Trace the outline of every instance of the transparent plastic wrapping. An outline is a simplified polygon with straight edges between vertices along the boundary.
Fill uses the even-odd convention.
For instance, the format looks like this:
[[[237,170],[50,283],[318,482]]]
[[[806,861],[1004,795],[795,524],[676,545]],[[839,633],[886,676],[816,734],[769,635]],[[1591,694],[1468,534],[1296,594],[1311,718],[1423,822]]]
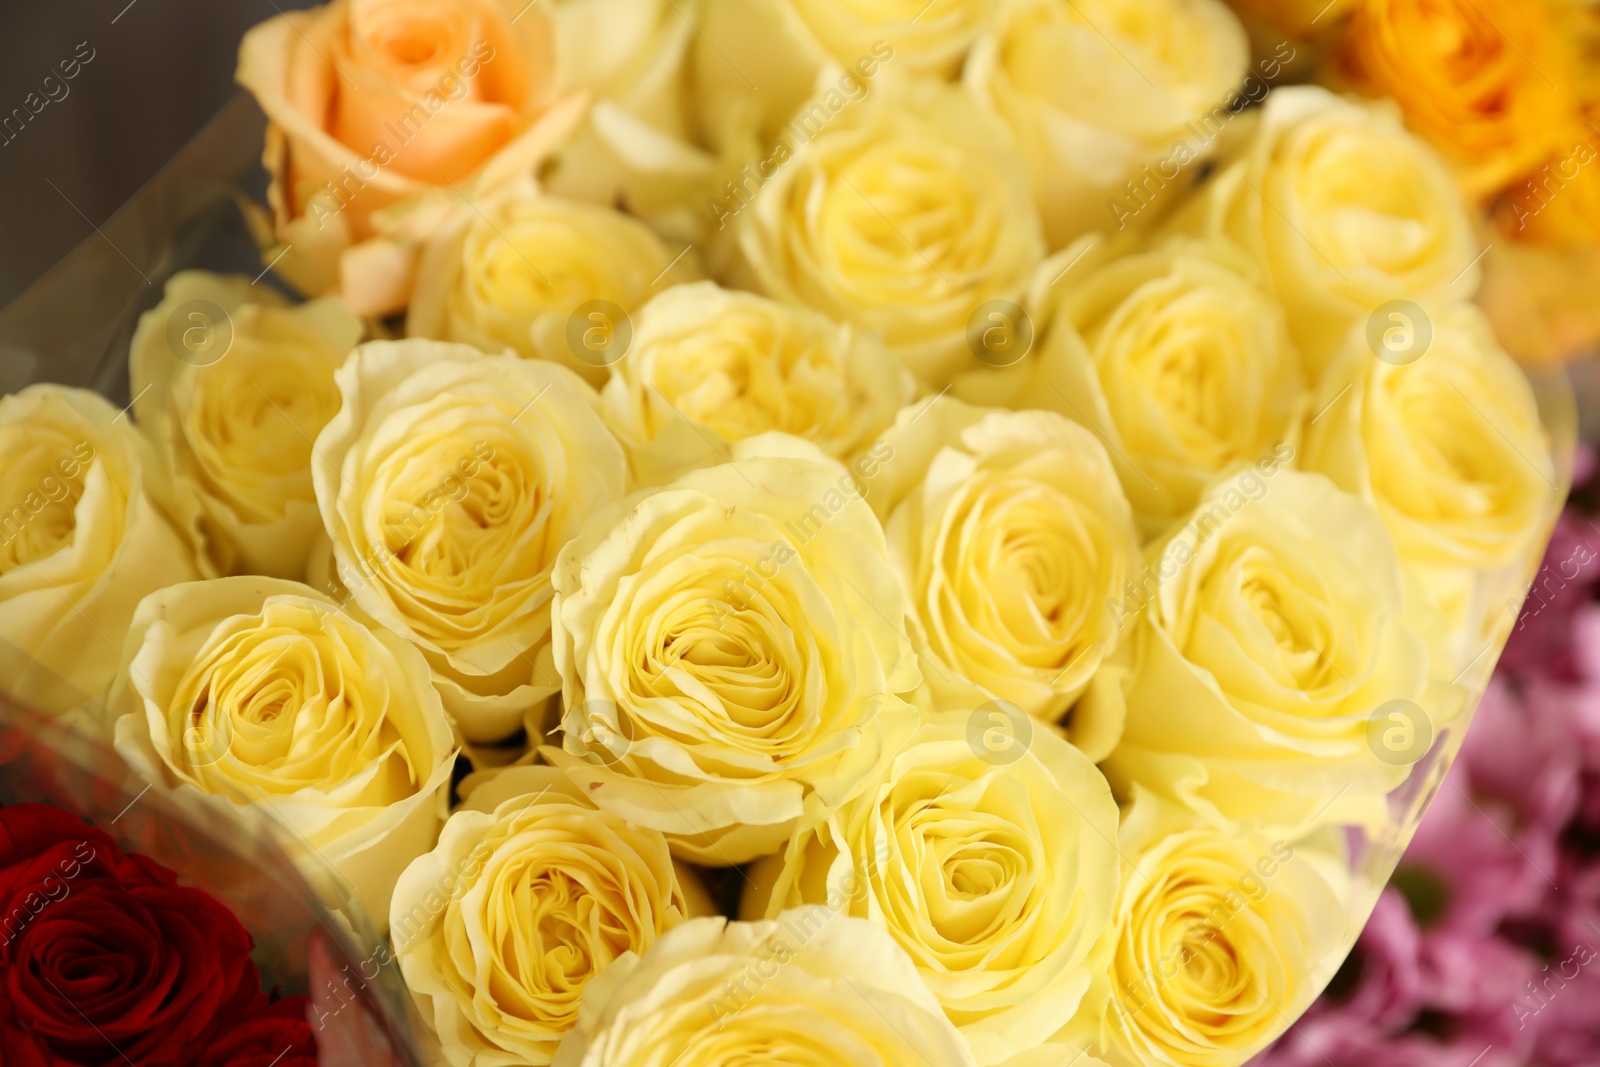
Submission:
[[[123,853],[143,856],[176,873],[180,884],[205,891],[228,908],[251,935],[262,989],[283,997],[308,996],[307,1019],[317,1044],[317,1062],[328,1067],[421,1067],[410,1042],[402,986],[382,942],[353,909],[335,914],[323,906],[297,866],[277,843],[273,828],[217,818],[210,811],[183,806],[135,776],[115,752],[61,721],[47,719],[10,701],[0,701],[0,808],[24,804],[48,804],[72,814],[111,836]],[[38,913],[47,914],[54,898]]]

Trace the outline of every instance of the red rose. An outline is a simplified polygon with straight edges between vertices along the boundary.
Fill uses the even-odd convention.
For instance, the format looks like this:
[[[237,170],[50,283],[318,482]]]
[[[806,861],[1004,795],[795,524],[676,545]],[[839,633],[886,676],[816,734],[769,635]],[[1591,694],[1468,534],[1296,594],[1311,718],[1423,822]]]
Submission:
[[[60,810],[44,805],[20,805],[0,810],[0,1017],[7,1019],[0,1037],[0,1062],[60,1066],[134,1063],[141,1067],[177,1067],[193,1063],[222,1027],[239,1022],[259,993],[259,977],[250,956],[254,942],[230,911],[203,891],[177,885],[175,873],[142,856],[123,856],[110,838]]]
[[[87,871],[103,877],[111,871],[120,853],[109,837],[62,810],[45,805],[21,805],[0,809],[0,960],[4,960],[25,926],[51,903],[71,892],[71,884]]]
[[[309,997],[295,996],[268,1003],[261,997],[256,1010],[247,1021],[220,1034],[200,1058],[199,1067],[319,1067],[316,1038],[307,1017],[310,1003]]]

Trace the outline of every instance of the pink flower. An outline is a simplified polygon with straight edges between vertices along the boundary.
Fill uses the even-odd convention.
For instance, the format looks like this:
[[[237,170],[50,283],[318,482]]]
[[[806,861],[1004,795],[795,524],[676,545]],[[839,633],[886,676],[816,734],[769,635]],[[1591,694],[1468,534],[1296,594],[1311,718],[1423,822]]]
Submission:
[[[1419,968],[1419,932],[1406,901],[1396,889],[1388,886],[1380,897],[1353,953],[1357,970],[1356,985],[1347,997],[1336,1002],[1334,1009],[1342,1019],[1369,1024],[1380,1031],[1395,1033],[1410,1023],[1421,1005],[1422,978]]]
[[[1575,612],[1592,601],[1594,588],[1600,578],[1600,525],[1570,507],[1558,520],[1542,564],[1522,600],[1518,620],[1500,660],[1501,669],[1518,676],[1540,675],[1574,681],[1578,676],[1574,660],[1571,619]],[[1514,600],[1508,606],[1515,610],[1519,607]]]
[[[1411,1034],[1396,1038],[1341,1017],[1323,1016],[1316,1020],[1306,1019],[1297,1024],[1277,1043],[1252,1061],[1250,1067],[1470,1067],[1523,1067],[1523,1062],[1471,1041],[1441,1041],[1419,1034]]]
[[[1401,870],[1419,870],[1443,885],[1445,902],[1435,925],[1452,931],[1488,936],[1506,919],[1534,915],[1551,884],[1547,874],[1557,869],[1555,830],[1541,824],[1518,825],[1515,811],[1503,802],[1471,797],[1467,763],[1459,760],[1445,780],[1401,863]]]
[[[1531,995],[1520,1002],[1527,1013],[1519,1016],[1536,1035],[1535,1060],[1546,1067],[1592,1067],[1600,1058],[1600,937],[1591,931],[1586,937],[1570,943],[1574,947],[1564,954],[1558,953],[1541,975],[1535,998]]]
[[[1582,706],[1600,699],[1600,693],[1544,681],[1541,677],[1529,681],[1525,700],[1518,698],[1507,678],[1496,674],[1485,693],[1460,754],[1475,795],[1489,795],[1511,804],[1520,817],[1519,821],[1560,829],[1575,813],[1581,794],[1579,779],[1582,751],[1576,724],[1583,716]]]
[[[1452,1015],[1451,1037],[1464,1044],[1491,1045],[1523,1062],[1531,1049],[1535,1032],[1514,1009],[1518,1001],[1529,994],[1541,976],[1539,963],[1533,953],[1500,937],[1445,930],[1424,933],[1420,961],[1423,998],[1431,1009]]]

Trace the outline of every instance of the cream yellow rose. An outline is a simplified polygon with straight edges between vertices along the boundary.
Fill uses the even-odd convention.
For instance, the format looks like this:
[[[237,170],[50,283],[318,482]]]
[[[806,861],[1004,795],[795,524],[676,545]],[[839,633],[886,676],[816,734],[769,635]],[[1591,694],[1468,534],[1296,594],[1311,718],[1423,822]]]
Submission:
[[[924,1064],[928,1067],[973,1067],[965,1042],[944,1016],[907,956],[883,931],[865,920],[837,915],[817,906],[788,912],[769,922],[730,922],[721,918],[692,919],[664,934],[644,956],[619,960],[586,987],[577,1027],[567,1035],[553,1062],[557,1067],[739,1067],[776,1063],[805,1067],[837,1067],[841,1064]]]
[[[1404,129],[1392,109],[1345,100],[1318,87],[1299,86],[1276,89],[1266,100],[1257,130],[1242,157],[1214,176],[1178,225],[1229,237],[1261,264],[1268,288],[1288,310],[1290,330],[1315,375],[1324,368],[1351,329],[1381,305],[1395,299],[1435,302],[1470,300],[1479,285],[1478,247],[1456,178],[1432,149]]]
[[[915,392],[911,375],[877,342],[814,311],[706,282],[672,288],[653,299],[633,321],[632,344],[601,393],[605,419],[628,449],[637,482],[659,485],[694,467],[725,463],[729,443],[772,430],[808,439],[830,457],[843,460],[866,448]]]
[[[1332,971],[1327,955],[1337,949],[1346,923],[1340,898],[1304,849],[1257,834],[1236,835],[1207,827],[1189,827],[1148,838],[1144,848],[1123,844],[1129,861],[1113,915],[1114,943],[1099,1030],[1100,1054],[1115,1067],[1233,1067],[1248,1060],[1304,1011]]]
[[[0,400],[0,453],[6,457],[0,477],[0,688],[14,699],[49,714],[62,714],[101,697],[124,662],[120,644],[141,598],[164,585],[199,577],[192,553],[157,503],[168,499],[152,450],[121,412],[98,395],[78,389],[40,383]]]
[[[361,316],[385,315],[406,307],[417,247],[453,203],[470,200],[529,170],[568,132],[581,115],[582,95],[557,96],[549,17],[542,8],[525,9],[520,0],[335,0],[314,10],[285,12],[247,32],[241,44],[237,77],[269,118],[264,164],[272,177],[267,259],[296,286],[309,293],[339,292]]]
[[[677,871],[663,836],[595,807],[565,775],[552,767],[519,766],[469,777],[462,785],[463,802],[444,825],[436,848],[415,860],[399,878],[389,918],[399,969],[444,1059],[452,1067],[480,1067],[510,1063],[547,1066],[564,1034],[574,1026],[585,986],[620,958],[645,952],[659,936],[692,915],[711,912],[709,901],[688,871]]]
[[[996,0],[898,0],[868,3],[842,0],[707,0],[702,5],[702,35],[692,46],[693,104],[698,127],[716,165],[710,208],[719,230],[729,214],[741,211],[750,194],[802,145],[868,96],[883,78],[955,77],[973,41],[997,6]]]
[[[1024,157],[1048,240],[1056,248],[1089,231],[1124,228],[1152,201],[1168,194],[1175,203],[1179,189],[1194,177],[1183,169],[1213,153],[1219,136],[1248,104],[1265,96],[1283,61],[1295,53],[1288,45],[1246,80],[1249,46],[1239,19],[1219,0],[1015,0],[1005,5],[975,47],[963,77],[971,90],[1009,124]]]
[[[1519,580],[1560,498],[1550,447],[1530,385],[1520,369],[1500,347],[1486,318],[1472,305],[1453,305],[1428,311],[1414,305],[1397,308],[1371,337],[1355,334],[1325,380],[1317,406],[1321,412],[1307,430],[1301,465],[1328,475],[1339,486],[1372,502],[1391,532],[1401,557],[1450,619],[1467,624],[1465,656],[1477,655],[1488,636],[1477,637],[1505,597],[1474,603],[1474,591],[1487,572],[1510,570],[1501,580]],[[1467,613],[1476,608],[1484,617],[1468,620]]]
[[[559,0],[549,6],[562,84],[589,93],[593,100],[582,122],[540,171],[541,182],[554,195],[622,207],[676,241],[698,240],[703,221],[700,202],[715,170],[715,156],[703,149],[693,102],[716,90],[701,83],[694,61],[696,49],[728,38],[709,26],[702,0]],[[733,79],[740,78],[713,49],[709,58]]]
[[[542,750],[602,807],[667,834],[678,856],[717,867],[745,862],[776,849],[808,810],[826,814],[863,788],[917,714],[895,695],[917,688],[916,657],[903,633],[904,599],[888,563],[883,531],[863,499],[859,477],[800,439],[770,433],[731,445],[732,463],[688,473],[674,483],[597,514],[562,552],[554,576],[553,641],[563,687],[563,748]]]
[[[811,53],[847,69],[861,56],[872,54],[874,46],[883,41],[893,47],[898,63],[913,73],[952,75],[960,69],[969,48],[1000,6],[997,0],[894,0],[870,2],[859,0],[774,0],[794,31],[796,43]]]
[[[1268,467],[1224,479],[1203,496],[1193,516],[1165,542],[1152,547],[1146,569],[1117,607],[1122,618],[1136,624],[1138,662],[1127,698],[1126,722],[1120,745],[1101,766],[1122,798],[1136,785],[1181,803],[1216,825],[1295,834],[1313,821],[1348,822],[1383,817],[1383,793],[1402,782],[1409,770],[1370,745],[1370,719],[1386,705],[1404,700],[1422,715],[1443,717],[1442,709],[1422,709],[1429,673],[1428,647],[1407,622],[1403,577],[1393,542],[1373,505],[1339,490],[1324,476]]]
[[[826,820],[795,835],[785,852],[760,862],[745,897],[744,912],[769,916],[802,904],[819,904],[882,925],[908,955],[981,1064],[998,1064],[1045,1041],[1072,1018],[1094,975],[1090,952],[1108,922],[1119,879],[1117,851],[1118,811],[1105,779],[1086,756],[1043,724],[1013,739],[1016,749],[984,745],[983,734],[996,728],[981,705],[934,715],[894,756],[881,780]],[[1000,729],[1015,729],[999,712]]]
[[[975,316],[988,301],[1018,302],[1045,248],[1021,164],[1005,131],[960,89],[932,80],[885,82],[863,100],[841,108],[814,136],[785,157],[730,225],[737,247],[734,279],[783,302],[813,307],[837,320],[878,335],[924,383],[938,389],[955,373],[978,362],[968,334]]]
[[[291,309],[271,290],[242,278],[187,270],[170,278],[163,301],[140,318],[129,355],[133,411],[171,480],[184,529],[198,547],[202,565],[213,573],[251,573],[298,579],[304,575],[310,547],[322,530],[311,484],[311,443],[341,405],[333,374],[362,337],[363,325],[337,298],[327,297]]]
[[[127,634],[128,668],[118,677],[112,702],[115,746],[137,773],[185,800],[245,812],[259,808],[284,832],[279,839],[306,866],[311,884],[336,904],[348,893],[381,929],[396,879],[412,860],[433,847],[445,809],[456,752],[453,734],[423,657],[403,639],[342,613],[337,603],[300,583],[252,575],[172,585],[144,599]],[[339,880],[326,879],[325,860]]]
[[[597,397],[575,374],[551,362],[487,355],[465,345],[409,340],[371,343],[356,350],[336,377],[345,404],[317,439],[313,477],[318,505],[329,537],[334,575],[361,611],[422,649],[448,710],[467,742],[502,741],[522,728],[524,714],[560,687],[550,650],[552,575],[558,552],[593,512],[623,496],[627,460],[596,412]]]
[[[1034,1047],[1005,1061],[1004,1067],[1108,1067],[1103,1060],[1087,1054],[1085,1050],[1063,1043],[1051,1042]]]
[[[1157,537],[1190,512],[1207,483],[1230,468],[1253,463],[1294,439],[1305,401],[1306,378],[1279,304],[1260,287],[1259,273],[1249,259],[1225,242],[1170,241],[1148,250],[1120,254],[1091,236],[1065,250],[1040,270],[1028,303],[1043,341],[1030,371],[1024,370],[1016,401],[1056,411],[1089,426],[1105,441],[1144,537]],[[970,377],[1002,377],[1006,372],[978,371]],[[1072,281],[1056,279],[1070,265]]]
[[[544,358],[564,365],[597,387],[605,382],[608,368],[625,355],[637,325],[622,317],[634,315],[656,292],[698,276],[691,256],[675,256],[646,225],[612,208],[539,195],[530,182],[521,182],[486,204],[461,209],[443,226],[422,255],[407,324],[408,335],[470,344],[490,352],[509,348],[525,358]]]
[[[1118,641],[1118,621],[1107,605],[1138,570],[1140,555],[1131,511],[1103,446],[1088,429],[1050,412],[984,410],[947,398],[906,408],[879,443],[889,454],[870,483],[869,501],[885,522],[891,557],[909,599],[912,639],[928,663],[923,680],[943,698],[972,682],[981,688],[986,699],[1007,701],[1042,719],[1058,720],[1079,697]],[[1097,759],[1110,751],[1116,736],[1096,736],[1091,724],[1074,722],[1073,740]]]
[[[694,123],[713,169],[709,222],[722,229],[729,213],[736,213],[774,167],[787,160],[800,142],[810,139],[840,111],[860,103],[899,53],[891,41],[877,35],[861,50],[839,59],[832,58],[787,0],[702,0],[699,25],[704,33],[690,47],[690,72]],[[887,5],[876,5],[891,17]],[[798,112],[804,102],[809,111]]]

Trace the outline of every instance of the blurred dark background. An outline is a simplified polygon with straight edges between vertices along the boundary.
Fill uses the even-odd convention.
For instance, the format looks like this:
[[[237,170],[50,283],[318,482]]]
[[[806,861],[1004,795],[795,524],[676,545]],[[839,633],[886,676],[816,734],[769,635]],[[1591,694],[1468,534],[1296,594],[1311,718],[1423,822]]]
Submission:
[[[239,41],[245,30],[283,10],[313,6],[308,0],[125,0],[0,0],[0,121],[20,108],[28,118],[26,125],[0,123],[0,308],[5,306],[85,238],[160,168],[236,91],[233,78]],[[65,80],[60,63],[80,60],[76,76]]]

